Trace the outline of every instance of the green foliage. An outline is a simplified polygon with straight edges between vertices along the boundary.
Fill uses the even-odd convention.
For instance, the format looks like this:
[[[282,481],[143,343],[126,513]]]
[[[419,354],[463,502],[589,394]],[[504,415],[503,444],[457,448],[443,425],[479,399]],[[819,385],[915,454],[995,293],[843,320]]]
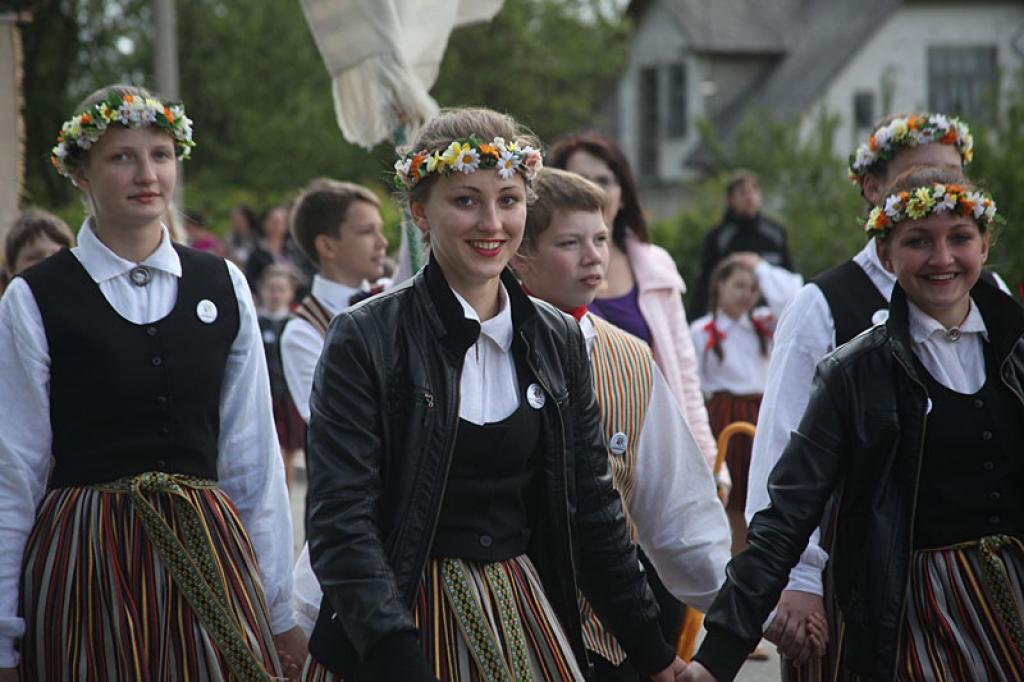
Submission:
[[[733,145],[726,147],[706,121],[701,127],[703,142],[711,152],[713,170],[709,177],[684,188],[694,201],[688,209],[674,218],[654,224],[653,240],[667,248],[673,255],[686,281],[696,280],[702,237],[720,221],[725,206],[725,187],[729,173],[740,168],[752,170],[760,177],[765,212],[787,228],[790,248],[796,266],[806,276],[811,276],[848,258],[864,245],[865,239],[859,224],[866,212],[866,205],[856,188],[847,179],[846,162],[836,155],[832,142],[838,121],[837,117],[820,114],[813,122],[811,135],[804,138],[798,125],[772,117],[767,111],[749,115],[740,127]]]
[[[1024,165],[1021,161],[1024,157],[1024,69],[1017,76],[1018,85],[1007,107],[1005,118],[999,128],[975,128],[975,151],[974,160],[967,170],[970,177],[983,188],[991,192],[997,205],[999,214],[1007,221],[994,230],[995,241],[988,262],[989,266],[1001,275],[1015,292],[1024,281],[1024,199]]]
[[[509,113],[530,127],[547,144],[574,130],[593,125],[594,113],[624,67],[627,53],[629,32],[625,21],[616,13],[609,13],[603,0],[507,0],[493,22],[464,27],[453,32],[433,94],[442,106],[481,105]]]
[[[184,166],[186,207],[204,212],[213,232],[225,233],[231,207],[244,202],[259,211],[288,200],[312,178],[327,176],[368,184],[386,199],[394,151],[384,143],[369,153],[344,141],[336,125],[329,78],[308,29],[298,2],[260,0],[232,3],[221,0],[177,0],[181,96],[195,125],[196,151]],[[626,60],[627,24],[601,0],[507,0],[494,22],[457,29],[452,35],[433,95],[442,106],[483,105],[506,111],[526,122],[547,142],[588,124]],[[49,167],[49,151],[60,125],[78,100],[97,88],[114,81],[151,85],[152,17],[149,0],[51,0],[42,7],[25,30],[28,199],[70,217],[82,215],[75,190]],[[384,201],[386,229],[393,248],[398,248],[398,209]],[[130,43],[129,51],[114,49]]]
[[[787,227],[794,263],[807,278],[850,257],[863,246],[865,238],[860,226],[868,208],[855,186],[847,180],[846,162],[831,145],[839,118],[821,113],[812,122],[810,136],[801,136],[801,128],[789,121],[777,120],[765,111],[749,116],[737,133],[735,143],[727,148],[708,124],[702,124],[702,137],[713,158],[713,171],[708,178],[683,188],[694,200],[688,209],[671,219],[657,222],[652,229],[652,240],[670,250],[687,282],[696,278],[702,236],[719,222],[724,206],[724,186],[730,171],[746,167],[759,175],[765,200],[765,212]],[[973,164],[966,169],[970,177],[992,193],[1006,224],[996,229],[996,239],[988,263],[1015,290],[1024,280],[1024,233],[1018,228],[1024,221],[1024,165],[1019,160],[1024,157],[1024,71],[999,128],[975,127],[976,150]]]

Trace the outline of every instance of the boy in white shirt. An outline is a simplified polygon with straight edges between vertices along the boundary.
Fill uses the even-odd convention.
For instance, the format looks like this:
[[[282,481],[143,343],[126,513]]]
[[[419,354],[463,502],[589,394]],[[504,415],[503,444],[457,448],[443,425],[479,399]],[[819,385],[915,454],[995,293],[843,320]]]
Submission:
[[[365,297],[380,285],[388,242],[384,235],[379,200],[368,188],[352,183],[323,178],[312,181],[302,192],[291,210],[289,221],[293,236],[303,251],[317,267],[310,293],[299,305],[281,337],[281,353],[285,379],[292,399],[304,421],[309,422],[309,400],[315,367],[323,348],[324,338],[331,319],[351,304]]]

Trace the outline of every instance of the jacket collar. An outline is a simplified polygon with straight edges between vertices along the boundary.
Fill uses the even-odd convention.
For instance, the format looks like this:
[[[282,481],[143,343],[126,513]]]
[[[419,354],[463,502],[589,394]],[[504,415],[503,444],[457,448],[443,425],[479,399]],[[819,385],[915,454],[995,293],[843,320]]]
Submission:
[[[1016,344],[1024,335],[1024,308],[1010,296],[986,281],[980,278],[971,291],[971,297],[977,305],[988,330],[989,341],[1000,363],[1008,356]],[[897,353],[901,356],[909,368],[913,367],[913,357],[909,325],[909,310],[905,293],[897,282],[894,286],[890,306],[890,314],[886,324],[889,334]]]
[[[479,337],[481,326],[479,322],[466,317],[462,306],[449,286],[442,270],[432,254],[427,264],[417,279],[417,286],[426,295],[427,303],[435,314],[428,315],[443,346],[457,358],[461,359]],[[510,269],[506,268],[501,275],[501,280],[507,293],[511,310],[513,330],[517,332],[527,326],[536,314],[536,310],[529,298],[522,290]]]
[[[627,230],[625,236],[625,249],[628,260],[633,271],[636,285],[639,292],[662,289],[668,289],[681,292],[685,292],[685,285],[670,256],[666,252],[663,258],[659,258],[660,253],[650,244],[640,241],[631,230]]]

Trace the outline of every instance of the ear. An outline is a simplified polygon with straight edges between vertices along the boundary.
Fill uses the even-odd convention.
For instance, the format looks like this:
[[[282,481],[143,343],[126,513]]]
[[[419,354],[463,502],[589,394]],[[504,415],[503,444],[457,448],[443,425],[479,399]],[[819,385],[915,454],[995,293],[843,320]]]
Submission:
[[[81,167],[77,167],[72,174],[71,179],[72,184],[87,194],[90,192],[90,188],[89,181],[85,174],[85,170]]]
[[[894,273],[893,265],[891,260],[890,247],[892,236],[890,235],[885,239],[875,238],[876,253],[877,253],[879,260],[885,269],[891,273]]]
[[[410,199],[408,203],[410,214],[415,225],[425,234],[429,233],[429,223],[425,211],[425,204]]]
[[[314,248],[320,261],[331,260],[334,254],[334,245],[331,239],[325,234],[318,234],[314,239]]]
[[[990,242],[990,232],[986,231],[982,236],[981,264],[987,263],[987,257],[989,252]]]
[[[863,175],[860,182],[862,196],[873,206],[877,205],[881,201],[884,188],[881,179],[874,174],[869,172]]]

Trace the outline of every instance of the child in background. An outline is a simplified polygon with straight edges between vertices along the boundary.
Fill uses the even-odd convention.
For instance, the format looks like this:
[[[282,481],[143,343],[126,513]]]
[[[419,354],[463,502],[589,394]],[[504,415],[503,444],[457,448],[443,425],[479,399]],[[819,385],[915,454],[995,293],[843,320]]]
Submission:
[[[790,296],[802,285],[802,278],[780,267],[773,266],[752,251],[730,255],[716,266],[710,278],[708,309],[710,313],[692,322],[691,329],[698,356],[698,367],[712,430],[716,437],[729,424],[735,421],[756,422],[767,374],[768,362],[776,316]],[[731,439],[725,460],[732,477],[733,487],[726,506],[733,537],[732,551],[734,555],[745,547],[746,524],[744,514],[752,439],[742,434]],[[762,293],[770,306],[755,307]]]
[[[286,481],[290,484],[292,461],[297,452],[304,447],[305,425],[288,392],[281,355],[281,336],[290,316],[296,289],[295,277],[288,268],[275,264],[267,267],[261,276],[257,287],[259,299],[258,318],[269,374],[274,420],[285,466]]]
[[[11,226],[5,238],[3,275],[0,290],[12,278],[36,263],[56,253],[62,248],[71,248],[74,244],[74,236],[67,224],[56,216],[42,209],[30,207],[22,211]]]
[[[296,200],[289,219],[291,232],[295,240],[317,269],[309,295],[303,298],[281,337],[281,350],[284,374],[291,397],[301,416],[308,423],[310,414],[309,401],[314,372],[321,353],[328,324],[333,317],[374,290],[383,274],[384,260],[388,243],[382,232],[383,224],[376,195],[365,187],[353,183],[321,178],[311,182]]]

